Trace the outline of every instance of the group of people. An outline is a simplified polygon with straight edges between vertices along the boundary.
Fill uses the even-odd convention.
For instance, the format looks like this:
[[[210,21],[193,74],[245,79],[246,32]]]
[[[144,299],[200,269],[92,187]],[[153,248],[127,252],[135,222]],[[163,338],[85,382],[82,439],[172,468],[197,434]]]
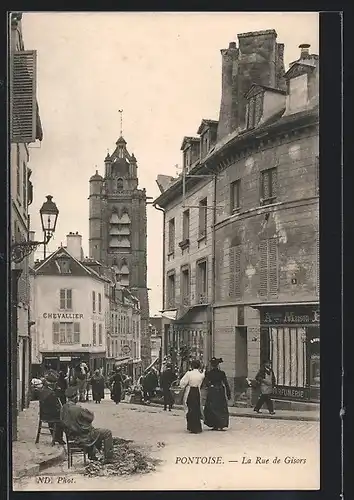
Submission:
[[[61,445],[65,444],[63,437],[65,431],[67,438],[84,447],[85,447],[91,460],[97,459],[97,451],[101,451],[103,446],[104,458],[108,461],[112,459],[113,455],[113,440],[111,431],[107,429],[95,428],[92,423],[94,419],[94,414],[89,410],[77,404],[79,399],[79,385],[71,385],[73,381],[66,381],[62,374],[59,374],[51,369],[45,376],[43,382],[43,386],[39,393],[40,411],[40,420],[48,422],[52,437],[53,444],[57,443]]]
[[[220,365],[223,361],[222,358],[217,358],[213,357],[210,362],[211,369],[207,371],[203,368],[198,360],[191,361],[191,369],[181,379],[179,383],[180,387],[185,390],[183,399],[186,411],[187,430],[192,433],[202,433],[202,427],[201,421],[203,420],[205,425],[215,431],[221,431],[229,426],[229,413],[227,401],[231,399],[231,390],[225,372],[220,369]],[[260,389],[260,394],[254,409],[258,413],[265,402],[270,414],[275,414],[271,396],[273,388],[276,382],[271,362],[267,361],[261,368],[257,374],[255,380]],[[201,388],[203,385],[206,389],[207,393],[204,408],[202,407],[201,394]]]

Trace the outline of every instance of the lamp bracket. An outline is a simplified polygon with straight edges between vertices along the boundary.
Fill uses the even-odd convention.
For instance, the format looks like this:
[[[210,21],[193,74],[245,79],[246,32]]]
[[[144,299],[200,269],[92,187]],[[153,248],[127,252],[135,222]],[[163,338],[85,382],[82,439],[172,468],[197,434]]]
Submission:
[[[27,241],[11,244],[11,261],[15,263],[20,263],[41,245],[47,245],[53,235],[50,233],[46,233],[44,241],[39,242],[37,241]]]

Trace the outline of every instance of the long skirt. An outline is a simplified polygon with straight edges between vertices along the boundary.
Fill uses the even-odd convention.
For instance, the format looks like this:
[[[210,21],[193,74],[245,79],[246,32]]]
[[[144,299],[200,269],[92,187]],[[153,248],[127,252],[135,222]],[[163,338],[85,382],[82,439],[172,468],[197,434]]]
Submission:
[[[220,429],[228,427],[229,423],[229,414],[226,396],[225,395],[225,390],[223,386],[212,386],[208,388],[208,390],[204,410],[204,422],[208,427]]]
[[[186,416],[187,422],[187,430],[193,433],[198,433],[202,432],[201,420],[202,416],[201,408],[200,391],[198,387],[190,387],[190,388],[186,403],[187,403],[188,411]]]
[[[122,393],[121,384],[118,382],[114,382],[111,392],[111,398],[117,405],[121,400]]]

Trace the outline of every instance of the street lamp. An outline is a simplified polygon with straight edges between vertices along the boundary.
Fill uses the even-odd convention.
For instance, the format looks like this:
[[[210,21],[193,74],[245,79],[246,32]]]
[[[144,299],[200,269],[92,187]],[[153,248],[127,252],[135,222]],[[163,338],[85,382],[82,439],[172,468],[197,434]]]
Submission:
[[[52,200],[52,195],[46,195],[47,200],[43,204],[40,210],[40,213],[42,228],[44,235],[44,240],[40,242],[36,241],[27,241],[15,243],[11,246],[11,258],[12,262],[19,263],[26,257],[36,250],[39,245],[44,245],[44,258],[46,258],[46,246],[52,237],[55,230],[59,211],[56,205]]]

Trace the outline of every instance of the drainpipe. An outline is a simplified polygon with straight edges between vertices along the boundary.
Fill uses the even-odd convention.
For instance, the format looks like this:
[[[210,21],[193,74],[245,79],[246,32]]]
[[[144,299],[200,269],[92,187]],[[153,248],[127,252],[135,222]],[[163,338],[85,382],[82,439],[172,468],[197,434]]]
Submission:
[[[156,205],[157,204],[153,203],[154,208],[157,210],[161,211],[163,214],[163,254],[162,265],[163,269],[162,284],[162,310],[165,310],[165,258],[165,222],[166,216],[165,209]],[[165,336],[163,331],[162,342],[162,349],[164,349],[164,340]]]
[[[216,252],[216,237],[215,233],[216,221],[216,202],[217,180],[217,176],[215,173],[213,180],[213,212],[212,235],[212,290],[211,313],[211,338],[212,348],[211,357],[215,356],[215,331],[214,310],[214,306],[216,298],[216,260],[215,256]]]

